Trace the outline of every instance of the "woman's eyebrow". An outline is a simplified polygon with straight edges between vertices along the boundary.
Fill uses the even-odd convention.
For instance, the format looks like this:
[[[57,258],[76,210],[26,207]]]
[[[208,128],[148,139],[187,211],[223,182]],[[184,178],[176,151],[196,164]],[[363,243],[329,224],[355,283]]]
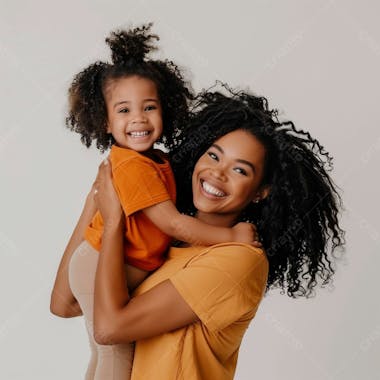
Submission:
[[[223,155],[224,153],[224,152],[222,148],[218,145],[216,144],[212,144],[211,147],[213,147],[220,151]]]
[[[250,162],[243,159],[237,159],[234,161],[247,165],[251,168],[254,173],[256,172],[256,169],[254,165]],[[211,147],[213,147],[219,151],[223,154],[224,154],[224,150],[218,145],[216,144],[212,144]]]

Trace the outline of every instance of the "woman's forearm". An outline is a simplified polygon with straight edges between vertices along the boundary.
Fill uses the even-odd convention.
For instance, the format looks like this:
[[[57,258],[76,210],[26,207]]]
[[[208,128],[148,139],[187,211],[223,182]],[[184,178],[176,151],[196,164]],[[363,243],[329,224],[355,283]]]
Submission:
[[[198,317],[169,280],[164,281],[145,293],[130,299],[128,292],[127,281],[124,266],[123,239],[123,223],[118,223],[113,226],[104,229],[101,251],[99,257],[96,274],[94,297],[94,339],[98,344],[105,345],[127,343],[165,333],[198,321]]]
[[[111,225],[105,225],[102,240],[102,246],[100,251],[95,281],[94,302],[94,322],[95,340],[104,342],[104,336],[112,336],[112,327],[117,326],[117,319],[121,316],[123,309],[129,300],[129,296],[124,265],[123,238],[124,225],[123,225],[122,218]]]

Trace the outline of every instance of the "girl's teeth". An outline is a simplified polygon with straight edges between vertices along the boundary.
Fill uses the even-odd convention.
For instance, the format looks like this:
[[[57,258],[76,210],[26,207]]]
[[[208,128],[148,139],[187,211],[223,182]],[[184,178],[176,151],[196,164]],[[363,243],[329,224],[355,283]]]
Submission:
[[[202,183],[202,188],[208,193],[216,196],[221,197],[225,196],[225,193],[218,190],[206,182],[204,180]]]
[[[133,137],[139,137],[146,136],[150,133],[147,131],[137,131],[133,132],[128,133]]]

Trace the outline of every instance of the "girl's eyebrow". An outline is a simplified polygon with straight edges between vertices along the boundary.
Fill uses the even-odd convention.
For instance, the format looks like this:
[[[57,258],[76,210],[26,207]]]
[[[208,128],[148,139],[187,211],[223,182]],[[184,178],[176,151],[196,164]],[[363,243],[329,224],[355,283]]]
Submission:
[[[235,161],[249,166],[255,174],[256,171],[256,169],[255,167],[251,162],[241,159],[236,159]],[[213,147],[219,151],[223,154],[224,154],[224,152],[222,148],[218,145],[214,143],[210,146]]]
[[[131,101],[125,100],[124,101],[120,101],[114,104],[114,108],[118,106],[118,105],[131,103]],[[159,103],[158,99],[150,98],[146,98],[148,99],[144,99],[143,102],[154,102]]]

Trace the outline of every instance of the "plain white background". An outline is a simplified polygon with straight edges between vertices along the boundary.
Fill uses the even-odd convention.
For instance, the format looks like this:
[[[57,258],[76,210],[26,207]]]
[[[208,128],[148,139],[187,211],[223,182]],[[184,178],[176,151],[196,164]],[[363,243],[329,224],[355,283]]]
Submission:
[[[378,213],[380,132],[379,99],[380,29],[378,21],[380,7],[376,1],[321,0],[249,1],[129,1],[41,1],[2,1],[0,5],[0,76],[1,80],[0,145],[1,192],[0,203],[0,293],[0,378],[5,380],[28,379],[82,379],[88,358],[87,340],[82,318],[63,320],[49,314],[50,293],[59,260],[78,217],[85,195],[89,189],[101,158],[94,149],[88,150],[80,144],[79,137],[65,129],[66,92],[73,75],[95,60],[109,58],[104,39],[112,29],[154,21],[154,30],[161,38],[159,56],[171,58],[182,66],[196,90],[209,86],[217,79],[267,96],[272,107],[280,108],[282,117],[292,119],[297,127],[311,131],[335,157],[334,179],[341,188],[346,209],[341,223],[347,231],[347,250],[338,267],[333,287],[319,290],[316,298],[295,300],[273,291],[265,298],[243,341],[235,379],[296,380],[374,380],[379,378],[380,332],[379,279],[379,226]]]

